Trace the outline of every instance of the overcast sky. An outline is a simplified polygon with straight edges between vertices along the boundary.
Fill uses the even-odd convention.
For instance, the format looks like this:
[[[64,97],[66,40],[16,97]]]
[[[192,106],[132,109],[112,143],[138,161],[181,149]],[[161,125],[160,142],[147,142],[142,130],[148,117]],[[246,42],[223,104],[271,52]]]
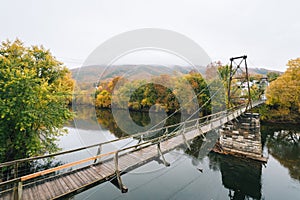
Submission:
[[[294,0],[286,0],[282,1],[274,0],[173,0],[82,0],[75,1],[51,0],[45,1],[31,0],[0,0],[0,40],[20,38],[27,45],[42,44],[69,67],[79,66],[96,47],[111,37],[126,31],[142,28],[160,28],[172,30],[183,34],[198,43],[214,61],[220,60],[226,65],[230,57],[247,54],[250,67],[262,67],[284,71],[288,60],[300,57],[300,1]]]

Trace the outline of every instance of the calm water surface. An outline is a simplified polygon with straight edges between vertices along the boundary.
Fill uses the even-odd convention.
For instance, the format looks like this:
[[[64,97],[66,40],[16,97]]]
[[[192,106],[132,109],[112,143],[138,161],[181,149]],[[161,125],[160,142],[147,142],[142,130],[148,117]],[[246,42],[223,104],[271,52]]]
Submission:
[[[299,143],[300,133],[300,127],[289,125],[276,125],[261,124],[262,141],[264,148],[264,154],[269,157],[268,163],[266,165],[253,161],[211,153],[207,155],[199,155],[202,143],[202,139],[195,139],[191,146],[191,151],[183,147],[170,152],[166,155],[166,159],[171,163],[171,167],[166,167],[160,162],[152,161],[134,170],[122,175],[122,181],[129,189],[128,193],[122,194],[118,188],[109,181],[96,186],[72,197],[74,199],[89,199],[93,200],[104,199],[273,199],[278,199],[295,200],[300,199],[300,147]],[[107,111],[103,111],[98,119],[100,126],[92,120],[88,121],[84,120],[80,126],[80,119],[75,123],[78,128],[68,127],[69,134],[61,138],[59,145],[64,149],[69,149],[94,143],[109,140],[122,136],[122,131],[117,128]],[[137,121],[149,120],[145,114],[134,114]],[[97,149],[84,152],[77,155],[83,158],[88,155],[93,155]],[[108,151],[115,147],[108,147],[103,151]],[[133,141],[128,140],[120,146]],[[63,158],[70,161],[75,158]]]

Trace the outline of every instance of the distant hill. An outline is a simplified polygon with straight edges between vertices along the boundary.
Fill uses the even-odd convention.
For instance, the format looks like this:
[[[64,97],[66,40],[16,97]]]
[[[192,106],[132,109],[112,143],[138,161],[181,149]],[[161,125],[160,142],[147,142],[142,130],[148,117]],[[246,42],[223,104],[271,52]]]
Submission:
[[[249,73],[251,74],[255,74],[266,75],[270,72],[276,72],[274,73],[282,74],[283,72],[278,71],[274,70],[270,70],[263,68],[249,68]]]
[[[156,76],[162,74],[187,74],[194,68],[190,66],[185,67],[176,65],[167,67],[158,65],[118,65],[112,66],[108,69],[103,66],[87,66],[79,68],[71,69],[72,75],[75,80],[79,83],[94,83],[98,82],[101,76],[101,80],[112,78],[116,76],[125,76],[135,78],[146,79],[152,76]],[[283,73],[278,71],[273,70],[269,70],[264,68],[249,68],[249,73],[254,74],[267,75],[268,72],[275,72],[281,74]],[[206,69],[205,67],[201,67],[197,66],[198,70],[203,74],[205,73]]]
[[[191,71],[192,67],[172,66],[167,66],[169,67],[157,65],[115,65],[117,66],[112,66],[107,69],[103,66],[87,66],[79,68],[71,69],[72,75],[75,80],[80,83],[84,82],[87,83],[95,83],[99,80],[100,76],[102,80],[112,78],[116,76],[122,76],[136,78],[141,78],[146,79],[152,76],[157,76],[161,74],[186,74]]]

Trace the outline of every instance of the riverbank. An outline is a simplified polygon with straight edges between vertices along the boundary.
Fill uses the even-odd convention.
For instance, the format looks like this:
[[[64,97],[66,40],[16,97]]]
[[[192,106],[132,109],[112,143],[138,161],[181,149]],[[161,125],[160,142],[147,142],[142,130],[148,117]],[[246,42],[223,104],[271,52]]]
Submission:
[[[300,113],[296,111],[287,110],[286,112],[281,112],[281,110],[273,108],[272,107],[265,104],[264,104],[260,106],[252,109],[249,111],[254,112],[261,114],[260,115],[260,117],[261,123],[278,124],[296,124],[294,125],[300,124]]]

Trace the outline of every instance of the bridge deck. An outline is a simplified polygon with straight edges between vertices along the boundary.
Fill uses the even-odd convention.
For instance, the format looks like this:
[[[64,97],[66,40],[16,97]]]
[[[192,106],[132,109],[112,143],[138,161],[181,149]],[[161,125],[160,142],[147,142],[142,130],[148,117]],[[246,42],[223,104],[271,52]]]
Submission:
[[[109,159],[109,160],[86,167],[49,179],[45,182],[34,183],[29,185],[24,186],[22,194],[22,199],[26,200],[37,199],[52,199],[59,198],[66,195],[88,187],[96,183],[100,183],[108,180],[115,177],[115,164],[113,159]],[[145,148],[136,150],[119,156],[118,165],[121,173],[131,169],[133,169],[154,159],[159,157],[158,151],[156,145],[152,145]],[[179,135],[168,140],[164,141],[160,143],[162,152],[166,153],[176,148],[184,143],[182,135]],[[193,130],[185,134],[186,139],[189,141],[195,137],[199,135],[199,131]],[[7,193],[0,198],[10,200],[12,196],[12,193]]]

